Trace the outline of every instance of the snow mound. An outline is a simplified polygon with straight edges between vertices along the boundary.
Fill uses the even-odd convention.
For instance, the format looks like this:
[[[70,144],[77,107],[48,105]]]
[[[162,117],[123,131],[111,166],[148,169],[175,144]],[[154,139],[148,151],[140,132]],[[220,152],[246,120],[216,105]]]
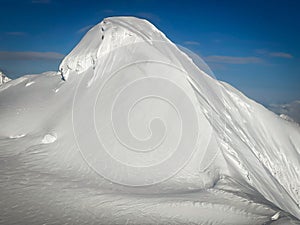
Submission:
[[[219,224],[295,224],[300,218],[300,162],[300,127],[285,121],[259,104],[251,100],[230,85],[214,79],[206,65],[186,51],[182,51],[161,32],[147,21],[131,17],[113,17],[106,19],[91,29],[61,63],[60,70],[66,81],[62,80],[58,73],[51,72],[19,78],[0,88],[0,119],[1,223],[6,224]]]
[[[44,144],[47,144],[55,142],[57,138],[56,135],[50,134],[46,134],[42,140],[43,145]]]
[[[4,73],[0,71],[0,85],[1,85],[10,81],[11,79],[7,77]]]

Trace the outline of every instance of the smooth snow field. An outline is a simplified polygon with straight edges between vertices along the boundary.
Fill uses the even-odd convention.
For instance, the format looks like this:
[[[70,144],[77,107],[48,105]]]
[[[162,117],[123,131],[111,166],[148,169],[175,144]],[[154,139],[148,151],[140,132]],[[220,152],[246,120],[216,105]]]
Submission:
[[[138,224],[224,224],[229,225],[300,224],[300,127],[296,124],[281,118],[246,96],[228,84],[217,80],[204,62],[186,50],[178,47],[148,21],[131,17],[112,17],[104,20],[89,31],[80,42],[63,60],[58,71],[26,76],[3,83],[0,88],[0,224],[6,225],[95,224]]]

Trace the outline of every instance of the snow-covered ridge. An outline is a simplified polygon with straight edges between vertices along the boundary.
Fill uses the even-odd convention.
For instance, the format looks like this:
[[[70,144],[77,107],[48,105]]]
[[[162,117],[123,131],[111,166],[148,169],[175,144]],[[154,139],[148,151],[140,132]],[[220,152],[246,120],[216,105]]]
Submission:
[[[81,73],[92,67],[96,64],[99,57],[117,48],[127,45],[133,44],[138,42],[145,41],[150,44],[154,41],[160,41],[169,42],[165,35],[161,32],[153,25],[146,20],[138,19],[134,17],[110,17],[105,19],[100,23],[96,25],[86,33],[86,34],[79,43],[63,60],[59,67],[65,78],[67,79],[70,71],[76,71],[77,73]]]

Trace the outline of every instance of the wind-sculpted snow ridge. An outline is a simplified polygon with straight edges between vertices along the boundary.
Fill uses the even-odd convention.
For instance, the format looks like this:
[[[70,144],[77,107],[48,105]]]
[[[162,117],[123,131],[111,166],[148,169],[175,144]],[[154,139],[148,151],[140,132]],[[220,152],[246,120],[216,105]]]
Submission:
[[[300,167],[299,163],[300,133],[299,127],[280,118],[227,84],[216,80],[208,66],[191,52],[176,46],[161,32],[147,21],[131,17],[114,17],[106,19],[91,29],[62,62],[58,72],[48,72],[37,75],[28,75],[0,86],[0,167],[1,175],[0,224],[177,224],[299,224],[300,213],[299,206]]]

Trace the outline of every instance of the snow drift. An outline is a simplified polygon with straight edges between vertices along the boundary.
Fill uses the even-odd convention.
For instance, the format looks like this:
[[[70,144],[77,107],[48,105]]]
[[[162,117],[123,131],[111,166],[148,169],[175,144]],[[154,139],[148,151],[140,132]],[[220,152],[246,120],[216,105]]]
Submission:
[[[231,224],[299,224],[300,214],[300,166],[299,162],[300,140],[300,128],[288,122],[251,100],[229,85],[218,81],[207,74],[207,69],[198,64],[186,53],[181,51],[166,36],[147,21],[131,17],[115,17],[106,19],[91,29],[62,62],[58,72],[47,72],[42,74],[25,76],[0,86],[0,116],[1,224]]]

